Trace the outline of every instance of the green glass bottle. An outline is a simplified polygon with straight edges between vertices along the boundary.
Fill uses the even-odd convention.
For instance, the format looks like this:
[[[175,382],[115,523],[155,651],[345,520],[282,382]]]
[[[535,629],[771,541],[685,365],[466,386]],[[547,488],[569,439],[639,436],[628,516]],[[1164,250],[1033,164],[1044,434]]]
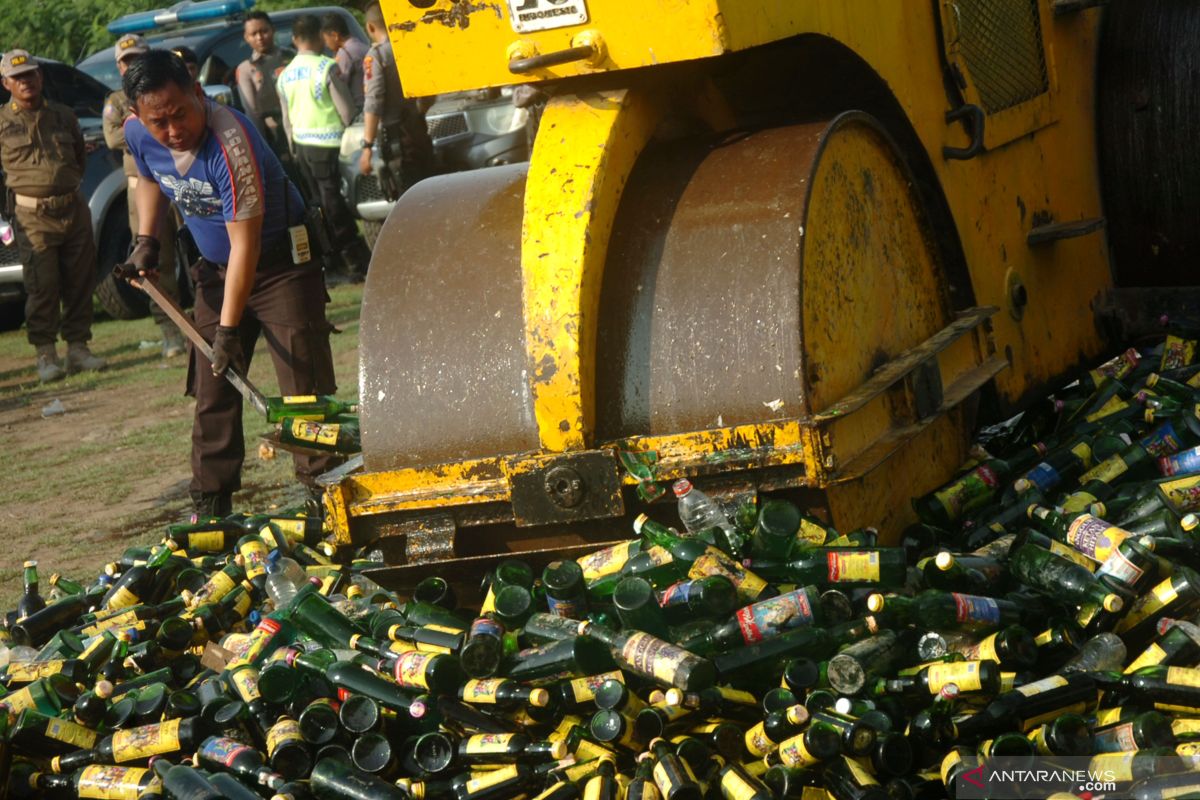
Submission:
[[[994,694],[1000,690],[1000,666],[995,661],[958,661],[935,664],[924,667],[912,675],[886,679],[883,683],[883,689],[887,694],[928,695],[938,696],[945,685],[953,683],[961,694],[973,693]]]
[[[695,579],[686,579],[672,584],[658,593],[658,601],[669,624],[678,624],[689,619],[723,617],[734,611],[738,604],[737,595],[732,583],[725,576],[716,575]]]
[[[356,800],[369,797],[373,800],[412,800],[408,792],[382,779],[355,769],[351,764],[349,758],[343,760],[330,757],[319,759],[310,775],[310,784],[314,792],[321,797],[336,798],[340,800]]]
[[[886,630],[851,645],[828,660],[827,675],[830,685],[837,691],[846,695],[858,694],[867,684],[869,680],[891,673],[905,656],[909,643],[904,632],[898,633],[891,630]]]
[[[1046,452],[1044,446],[1040,453],[1028,447],[1029,452],[1022,461],[1026,463],[989,459],[935,491],[913,500],[913,506],[919,518],[928,524],[950,529],[955,522],[971,512],[988,504],[1021,468]]]
[[[752,557],[771,560],[786,560],[796,545],[801,525],[801,512],[795,505],[785,500],[771,499],[762,505],[750,538],[750,553]]]
[[[673,530],[654,522],[643,513],[634,521],[634,529],[649,542],[669,553],[671,563],[680,565],[680,569],[673,570],[661,584],[665,586],[684,577],[699,578],[715,575],[726,577],[733,583],[740,599],[744,602],[753,602],[775,593],[765,580],[728,555],[698,539],[678,536]],[[630,574],[632,570],[625,570],[626,574]]]
[[[293,445],[304,449],[349,455],[361,452],[361,438],[357,417],[340,416],[334,421],[319,421],[288,416],[281,419],[278,424],[278,433],[280,442],[285,445]]]
[[[674,686],[685,691],[695,691],[712,685],[716,678],[716,670],[712,662],[671,644],[643,631],[629,630],[616,631],[590,622],[581,623],[580,634],[602,641],[612,649],[614,657],[621,666],[640,676],[665,686]]]
[[[1158,711],[1147,711],[1138,714],[1125,721],[1103,726],[1098,726],[1095,730],[1090,753],[1121,752],[1173,746],[1176,740],[1171,720]]]
[[[670,638],[666,620],[654,589],[649,582],[640,577],[630,576],[622,579],[614,589],[612,600],[623,628],[644,631],[663,639]]]
[[[49,773],[36,773],[30,779],[30,783],[37,791],[39,797],[62,798],[121,798],[125,797],[148,798],[159,795],[155,792],[161,788],[161,779],[151,769],[103,765],[90,765],[68,776]]]
[[[345,403],[327,395],[299,395],[295,396],[266,397],[267,411],[267,422],[273,424],[278,423],[287,418],[327,421],[343,415],[354,415],[358,413],[358,405]]]
[[[785,562],[750,561],[749,566],[757,574],[768,580],[792,584],[846,587],[902,586],[907,576],[907,560],[902,548],[880,548],[868,549],[840,548],[817,548],[805,551],[791,561]]]
[[[31,615],[45,608],[46,604],[39,591],[39,580],[37,572],[37,562],[33,560],[24,561],[22,575],[23,591],[17,606],[17,621],[19,622]]]
[[[582,569],[577,562],[558,560],[548,564],[542,572],[542,584],[545,590],[546,601],[551,614],[576,619],[584,619],[587,613],[587,594]]]
[[[930,589],[910,598],[899,595],[870,594],[867,601],[868,609],[875,614],[896,619],[905,623],[936,629],[988,632],[1004,626],[1020,624],[1025,616],[1020,606],[1010,600],[949,592]]]
[[[1009,566],[1012,575],[1026,585],[1076,603],[1092,603],[1110,612],[1120,611],[1124,605],[1123,599],[1110,590],[1085,568],[1032,544],[1027,543],[1016,546],[1010,557]]]
[[[232,773],[252,785],[256,784],[271,789],[281,786],[285,778],[266,767],[264,755],[260,752],[237,740],[220,736],[209,736],[201,742],[196,754],[198,764],[208,770],[225,771]]]
[[[815,586],[807,586],[740,608],[733,617],[722,624],[682,641],[681,646],[688,650],[703,653],[756,644],[797,627],[822,623],[820,600]]]

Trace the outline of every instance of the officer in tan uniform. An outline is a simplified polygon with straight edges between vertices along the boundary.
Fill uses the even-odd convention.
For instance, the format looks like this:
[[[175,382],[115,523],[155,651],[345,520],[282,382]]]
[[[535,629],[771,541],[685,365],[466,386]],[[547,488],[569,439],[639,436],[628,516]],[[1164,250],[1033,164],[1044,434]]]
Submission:
[[[276,89],[276,82],[279,75],[295,55],[294,51],[282,49],[275,45],[273,24],[267,14],[261,11],[251,11],[245,16],[243,35],[252,50],[251,57],[240,63],[236,70],[237,87],[245,112],[277,154],[287,156],[288,150],[282,127],[280,102]]]
[[[129,188],[127,194],[129,223],[132,236],[136,236],[138,229],[138,216],[134,196],[138,174],[136,164],[127,150],[124,135],[124,123],[133,110],[123,90],[119,88],[106,98],[102,121],[105,140],[110,150],[123,153],[123,169]],[[169,295],[178,299],[175,259],[175,239],[177,230],[176,211],[170,207],[160,228],[159,284]],[[184,353],[183,336],[156,303],[150,303],[150,310],[163,335],[162,357],[169,359]],[[126,34],[119,39],[114,48],[114,53],[120,74],[124,75],[133,59],[147,52],[149,48],[144,38],[136,34]]]
[[[373,43],[363,61],[364,97],[364,137],[361,143],[360,172],[366,176],[372,172],[372,152],[379,152],[391,175],[384,175],[381,183],[390,199],[394,199],[411,185],[433,173],[433,146],[427,130],[424,110],[416,101],[405,98],[387,29],[378,3],[371,3],[365,14],[367,32]],[[399,185],[388,186],[389,177],[396,179]]]
[[[107,362],[91,353],[87,344],[91,337],[92,295],[96,278],[97,256],[88,207],[79,189],[86,165],[85,144],[78,121],[70,108],[42,97],[43,77],[37,62],[25,50],[13,49],[0,57],[0,78],[12,99],[0,109],[0,166],[5,171],[9,205],[15,219],[18,245],[24,269],[28,339],[36,348],[38,378],[43,382],[55,381],[79,371],[104,369]],[[58,361],[55,341],[60,334],[68,344],[65,366]]]

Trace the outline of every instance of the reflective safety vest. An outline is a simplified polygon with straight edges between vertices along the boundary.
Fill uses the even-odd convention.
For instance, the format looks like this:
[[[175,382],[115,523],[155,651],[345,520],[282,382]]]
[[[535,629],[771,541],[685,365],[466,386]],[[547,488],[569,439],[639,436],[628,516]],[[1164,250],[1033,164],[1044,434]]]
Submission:
[[[277,86],[281,101],[286,104],[293,140],[296,144],[335,148],[340,146],[344,126],[328,89],[328,78],[330,71],[336,67],[334,59],[322,55],[310,54],[298,54],[279,76]]]

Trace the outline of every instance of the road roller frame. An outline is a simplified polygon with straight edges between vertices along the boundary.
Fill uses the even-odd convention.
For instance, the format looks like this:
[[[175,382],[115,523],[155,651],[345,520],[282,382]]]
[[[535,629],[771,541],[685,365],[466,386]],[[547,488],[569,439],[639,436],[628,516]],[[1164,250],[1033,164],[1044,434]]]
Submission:
[[[624,0],[505,0],[384,0],[383,9],[407,93],[414,96],[535,81],[550,93],[524,186],[520,257],[523,347],[537,440],[520,451],[398,463],[371,469],[369,425],[363,431],[369,471],[349,475],[326,492],[334,531],[346,545],[389,534],[405,535],[409,562],[450,557],[458,528],[508,521],[522,527],[622,516],[638,479],[620,468],[619,452],[656,454],[656,481],[688,476],[740,476],[757,490],[807,486],[840,497],[839,525],[878,522],[891,533],[911,516],[895,499],[924,492],[944,480],[961,459],[974,417],[968,398],[991,382],[1001,408],[1011,409],[1104,349],[1092,308],[1111,286],[1094,143],[1094,63],[1100,10],[1051,0],[990,4],[977,0],[693,0],[635,3]],[[803,108],[764,120],[728,75],[739,71],[784,85],[792,68],[796,79],[836,83],[839,69],[847,73],[846,111],[870,103],[912,171],[910,184],[945,206],[951,245],[943,243],[938,267],[938,279],[954,309],[919,339],[872,361],[857,380],[815,404],[786,397],[778,417],[735,426],[716,421],[663,433],[606,437],[596,434],[598,306],[614,225],[634,171],[680,104],[713,133],[795,122]],[[1028,60],[1028,86],[1008,85],[1004,58]],[[1028,10],[1020,25],[995,25],[989,8]],[[359,376],[364,405],[388,378]]]

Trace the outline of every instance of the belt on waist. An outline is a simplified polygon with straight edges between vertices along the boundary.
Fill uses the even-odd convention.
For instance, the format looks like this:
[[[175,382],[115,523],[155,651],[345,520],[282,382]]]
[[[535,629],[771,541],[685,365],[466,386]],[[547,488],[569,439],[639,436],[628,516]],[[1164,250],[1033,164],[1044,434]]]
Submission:
[[[62,205],[69,201],[74,200],[76,193],[72,192],[59,195],[52,195],[47,197],[39,198],[14,192],[14,200],[17,206],[33,209],[36,209],[44,205]]]

